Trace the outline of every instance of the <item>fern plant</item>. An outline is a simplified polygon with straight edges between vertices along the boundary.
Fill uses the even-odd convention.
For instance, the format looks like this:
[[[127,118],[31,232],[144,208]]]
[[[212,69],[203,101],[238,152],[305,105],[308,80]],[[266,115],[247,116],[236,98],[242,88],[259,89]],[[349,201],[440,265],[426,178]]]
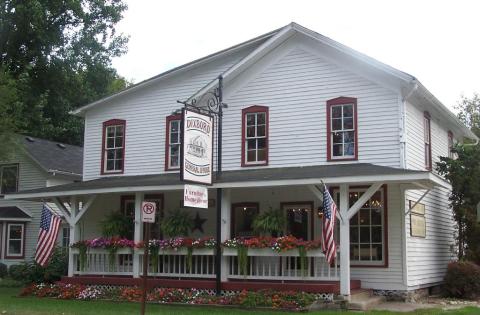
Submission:
[[[131,238],[133,234],[133,229],[134,225],[131,219],[119,212],[113,212],[108,215],[100,223],[102,234],[105,237],[110,237]]]
[[[273,236],[277,236],[283,232],[285,227],[286,221],[283,211],[279,209],[274,210],[270,208],[269,210],[265,211],[258,215],[257,215],[252,224],[255,233],[264,234],[269,234]]]
[[[182,236],[188,236],[193,226],[193,220],[191,216],[188,212],[181,210],[173,210],[175,211],[170,211],[166,218],[162,220],[161,224],[161,228],[164,234],[169,237]]]

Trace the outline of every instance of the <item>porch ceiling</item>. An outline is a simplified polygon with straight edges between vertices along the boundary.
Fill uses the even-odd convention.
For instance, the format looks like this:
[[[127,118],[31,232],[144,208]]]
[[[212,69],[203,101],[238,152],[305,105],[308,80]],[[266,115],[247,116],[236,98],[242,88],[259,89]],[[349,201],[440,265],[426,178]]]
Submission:
[[[364,163],[356,163],[354,164],[344,164],[278,168],[261,168],[224,171],[220,176],[216,176],[215,182],[210,188],[266,187],[319,184],[322,180],[325,184],[333,185],[340,184],[350,184],[355,185],[379,182],[388,183],[401,183],[413,188],[438,186],[449,187],[449,184],[439,177],[430,172],[413,170],[400,169]],[[177,190],[183,189],[183,184],[180,180],[178,172],[162,174],[130,176],[117,176],[105,177],[93,180],[19,192],[14,194],[5,195],[5,199],[19,199],[40,200],[55,197],[111,193],[160,191]]]

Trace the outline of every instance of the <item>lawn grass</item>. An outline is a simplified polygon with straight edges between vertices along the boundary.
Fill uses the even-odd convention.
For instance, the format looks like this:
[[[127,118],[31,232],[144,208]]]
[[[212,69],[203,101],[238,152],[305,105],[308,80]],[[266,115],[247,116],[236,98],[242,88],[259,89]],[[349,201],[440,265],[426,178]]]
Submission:
[[[99,315],[125,315],[138,314],[141,306],[137,303],[124,303],[99,301],[56,300],[47,298],[25,297],[17,297],[19,290],[18,288],[0,288],[0,314],[13,315],[88,315],[92,314]],[[247,310],[216,307],[188,306],[178,306],[156,305],[148,304],[146,314],[198,315],[200,314],[211,315],[222,314],[241,315],[245,315],[252,312],[252,310]],[[442,311],[437,309],[421,310],[411,313],[396,313],[380,311],[376,311],[368,312],[368,314],[375,315],[409,314],[422,315],[469,315],[480,314],[480,309],[472,307],[469,307],[458,310],[450,311]],[[322,311],[308,314],[327,315],[341,315],[359,314],[359,312]],[[280,315],[295,314],[291,313],[278,311],[258,311],[255,313],[262,313],[268,315]]]

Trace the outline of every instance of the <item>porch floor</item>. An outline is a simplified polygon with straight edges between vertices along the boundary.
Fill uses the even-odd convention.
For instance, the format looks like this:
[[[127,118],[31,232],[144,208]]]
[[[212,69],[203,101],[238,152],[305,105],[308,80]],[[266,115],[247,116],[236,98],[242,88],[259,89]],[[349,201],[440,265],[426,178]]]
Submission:
[[[231,291],[251,290],[272,289],[284,291],[288,290],[309,292],[314,293],[332,293],[339,294],[340,290],[340,281],[276,281],[232,280],[226,282],[222,282],[222,290]],[[87,276],[63,277],[60,282],[72,284],[97,285],[140,286],[142,282],[141,278],[137,278],[117,276]],[[158,278],[148,277],[147,284],[148,288],[160,287],[183,288],[211,289],[215,289],[215,280],[182,279],[162,278]],[[361,289],[361,280],[351,280],[351,290]]]

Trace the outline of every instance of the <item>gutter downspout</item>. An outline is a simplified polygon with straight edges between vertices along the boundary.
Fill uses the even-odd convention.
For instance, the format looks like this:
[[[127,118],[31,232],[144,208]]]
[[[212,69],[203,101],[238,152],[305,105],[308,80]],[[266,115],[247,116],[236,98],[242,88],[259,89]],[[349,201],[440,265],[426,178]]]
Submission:
[[[401,99],[399,103],[400,109],[400,165],[402,169],[407,169],[407,99],[418,89],[418,85],[417,81],[414,77],[410,82],[410,84],[414,84],[410,90],[406,95],[406,96]]]

